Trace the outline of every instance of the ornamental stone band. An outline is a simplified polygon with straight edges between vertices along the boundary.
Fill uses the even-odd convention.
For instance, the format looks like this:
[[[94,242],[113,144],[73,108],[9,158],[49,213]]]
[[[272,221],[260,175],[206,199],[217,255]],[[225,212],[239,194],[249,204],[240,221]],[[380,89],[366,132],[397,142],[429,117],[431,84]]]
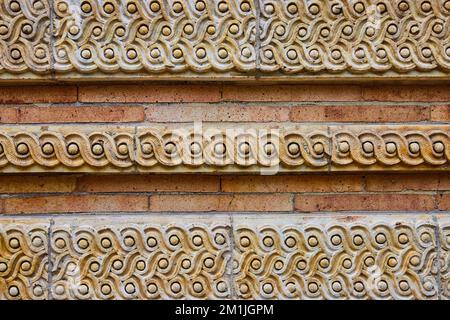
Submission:
[[[127,1],[107,0],[6,0],[0,3],[0,79],[7,80],[63,81],[80,79],[126,79],[223,80],[280,79],[286,81],[332,79],[338,77],[353,79],[449,79],[450,61],[449,29],[450,0],[405,0],[385,1],[363,0],[359,1],[341,0],[312,1],[300,0],[133,0]]]

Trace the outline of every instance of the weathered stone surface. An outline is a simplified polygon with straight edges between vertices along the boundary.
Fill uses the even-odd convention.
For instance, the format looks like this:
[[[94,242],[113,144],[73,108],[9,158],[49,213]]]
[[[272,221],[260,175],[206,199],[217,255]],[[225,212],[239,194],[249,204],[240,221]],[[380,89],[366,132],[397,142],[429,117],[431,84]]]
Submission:
[[[39,300],[48,298],[48,292],[49,278],[48,274],[49,252],[48,244],[49,236],[49,219],[42,218],[32,219],[7,219],[0,217],[0,300],[9,299],[34,299]]]
[[[448,215],[412,214],[385,214],[368,216],[363,214],[302,215],[298,214],[281,215],[224,214],[202,215],[154,213],[151,217],[146,215],[61,217],[22,219],[1,218],[0,223],[0,299],[201,299],[234,298],[251,299],[440,299],[449,298],[449,230],[450,220]],[[48,258],[51,258],[51,278],[47,273]]]
[[[93,128],[87,125],[71,126],[29,127],[0,127],[0,164],[2,172],[31,171],[44,171],[61,172],[72,171],[87,172],[91,171],[108,172],[260,172],[264,171],[275,173],[284,171],[295,172],[310,171],[435,170],[447,170],[450,158],[449,125],[379,125],[354,125],[338,126],[286,124],[228,124],[200,125],[194,124],[173,125],[154,124],[147,126],[123,126],[117,127],[100,125]]]
[[[214,79],[278,79],[287,75],[292,79],[333,79],[338,75],[345,78],[363,79],[377,78],[396,79],[400,77],[413,79],[418,77],[447,79],[450,68],[450,49],[448,45],[450,6],[448,0],[425,1],[369,1],[241,0],[182,0],[178,1],[160,0],[151,1],[137,0],[130,1],[108,0],[5,0],[0,7],[0,53],[5,57],[0,64],[0,78],[17,80],[31,78],[44,80],[91,79]]]

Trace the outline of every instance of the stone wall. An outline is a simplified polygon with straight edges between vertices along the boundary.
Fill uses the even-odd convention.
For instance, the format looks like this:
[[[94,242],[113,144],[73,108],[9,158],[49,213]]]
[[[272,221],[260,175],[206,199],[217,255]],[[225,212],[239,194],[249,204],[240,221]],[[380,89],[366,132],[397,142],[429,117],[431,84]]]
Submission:
[[[450,299],[450,28],[450,0],[29,0],[1,0],[0,5],[0,299]]]

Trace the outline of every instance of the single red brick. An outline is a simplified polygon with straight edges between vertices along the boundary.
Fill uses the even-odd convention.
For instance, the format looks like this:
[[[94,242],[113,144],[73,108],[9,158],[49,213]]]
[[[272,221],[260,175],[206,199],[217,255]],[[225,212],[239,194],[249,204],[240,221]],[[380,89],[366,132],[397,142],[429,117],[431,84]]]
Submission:
[[[315,122],[395,122],[416,122],[429,120],[430,114],[429,107],[425,106],[355,106],[345,105],[343,106],[300,106],[292,107],[291,114],[291,121],[298,122],[306,121]]]
[[[226,194],[216,195],[194,195],[189,194],[185,195],[152,195],[150,198],[150,211],[175,212],[206,211],[231,212],[266,211],[292,211],[292,200],[290,194],[249,195],[230,195]]]
[[[435,209],[435,199],[433,195],[425,194],[343,194],[321,195],[306,195],[302,194],[295,197],[295,209],[298,211],[308,212],[337,211],[430,211]]]
[[[115,106],[111,107],[95,106],[74,106],[70,107],[62,106],[53,106],[49,107],[20,107],[20,123],[49,123],[58,122],[62,123],[79,122],[142,122],[145,118],[144,111],[144,107],[138,106]]]
[[[62,103],[77,102],[77,86],[45,85],[42,86],[4,86],[0,87],[0,103],[8,104],[31,103]]]
[[[292,102],[299,101],[360,101],[362,97],[361,94],[361,89],[359,86],[351,85],[259,85],[255,86],[243,85],[225,85],[223,91],[223,100],[228,101],[288,101]]]
[[[19,198],[6,198],[4,201],[4,213],[10,214],[27,213],[60,213],[83,212],[138,212],[147,211],[148,207],[148,197],[139,195],[60,195],[58,196],[46,196]]]
[[[185,85],[171,84],[169,85],[95,85],[81,86],[79,89],[79,100],[82,102],[126,102],[130,103],[143,102],[151,103],[162,102],[215,102],[220,101],[221,95],[221,87],[218,85]]]

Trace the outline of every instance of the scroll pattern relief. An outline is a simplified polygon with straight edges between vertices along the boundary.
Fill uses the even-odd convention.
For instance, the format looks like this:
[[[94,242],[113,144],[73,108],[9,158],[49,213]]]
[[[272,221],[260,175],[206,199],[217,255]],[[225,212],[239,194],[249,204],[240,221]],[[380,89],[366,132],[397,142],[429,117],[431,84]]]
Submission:
[[[326,126],[296,125],[277,126],[245,125],[198,127],[190,125],[180,126],[118,127],[98,127],[94,130],[90,127],[51,127],[46,131],[36,131],[36,127],[0,128],[0,170],[5,171],[14,169],[27,170],[37,167],[48,170],[73,170],[103,169],[116,171],[143,170],[164,170],[178,167],[187,172],[191,171],[226,170],[230,167],[237,171],[253,171],[259,168],[278,168],[282,171],[328,170],[330,166],[334,170],[385,170],[425,168],[431,170],[446,169],[450,160],[450,149],[449,126],[360,126],[330,127],[330,135]]]
[[[12,221],[2,219],[0,222],[0,300],[11,299],[28,299],[39,300],[48,298],[48,222],[34,223],[16,221]]]
[[[117,71],[134,72],[141,70],[154,73],[169,71],[176,73],[186,71],[198,73],[213,71],[224,72],[234,70],[243,72],[255,70],[255,43],[256,15],[253,0],[236,1],[222,0],[175,1],[170,0],[132,1],[77,0],[67,1],[57,0],[56,5],[55,37],[56,59],[55,69],[59,71],[75,70],[79,72],[92,72],[98,70],[109,73]]]
[[[450,45],[449,40],[450,0],[392,0],[388,1],[362,0],[313,0],[129,0],[4,0],[0,5],[0,51],[3,58],[0,64],[0,73],[13,73],[28,72],[40,74],[50,71],[50,60],[54,61],[51,66],[57,77],[69,78],[81,74],[91,74],[110,79],[112,74],[141,76],[166,74],[183,75],[207,74],[231,78],[241,76],[254,77],[256,71],[276,75],[280,73],[304,75],[330,73],[352,73],[357,74],[392,71],[403,74],[413,71],[424,72],[439,71],[443,76],[450,71]]]
[[[182,217],[166,217],[161,222],[156,218],[145,223],[129,223],[110,225],[110,219],[103,224],[93,223],[74,227],[69,224],[60,224],[55,226],[52,239],[53,261],[53,282],[52,289],[53,299],[169,299],[186,298],[197,299],[216,298],[225,299],[230,297],[230,284],[227,276],[228,264],[231,255],[230,248],[229,227],[224,220],[213,218],[214,224],[188,223],[182,224],[177,221],[187,220]],[[202,219],[191,219],[192,223]]]
[[[337,72],[348,71],[356,73],[393,70],[399,72],[406,72],[414,70],[427,71],[439,68],[446,71],[450,70],[450,45],[449,41],[450,1],[436,0],[397,0],[383,1],[373,0],[357,1],[349,0],[327,1],[285,0],[259,0],[261,8],[261,70],[268,72],[278,70],[288,73],[315,72]]]
[[[263,218],[239,217],[235,221],[235,236],[237,247],[234,267],[235,281],[240,298],[286,299],[426,299],[439,297],[439,289],[436,277],[438,272],[435,231],[435,225],[429,218],[422,218],[418,221],[404,217],[397,217],[393,220],[386,217],[377,218],[355,217],[304,219],[283,218],[279,225],[273,222],[277,219]]]
[[[49,0],[39,0],[35,1],[27,0],[5,0],[0,2],[0,73],[6,72],[15,74],[30,71],[40,74],[48,72],[50,68],[51,53],[50,52],[50,5]]]
[[[365,216],[334,215],[327,217],[292,215],[282,218],[271,215],[257,216],[235,214],[231,217],[220,213],[210,216],[172,215],[156,214],[151,218],[139,216],[120,217],[104,216],[77,218],[55,218],[50,238],[48,231],[49,223],[31,217],[28,222],[0,220],[0,299],[233,299],[442,299],[449,298],[449,218],[441,215],[436,223],[429,214]],[[47,285],[47,259],[51,250],[51,283]]]
[[[441,266],[440,273],[440,280],[442,284],[442,296],[450,300],[450,221],[448,221],[448,217],[444,216],[439,216],[438,221],[441,226],[440,239],[440,268]]]

